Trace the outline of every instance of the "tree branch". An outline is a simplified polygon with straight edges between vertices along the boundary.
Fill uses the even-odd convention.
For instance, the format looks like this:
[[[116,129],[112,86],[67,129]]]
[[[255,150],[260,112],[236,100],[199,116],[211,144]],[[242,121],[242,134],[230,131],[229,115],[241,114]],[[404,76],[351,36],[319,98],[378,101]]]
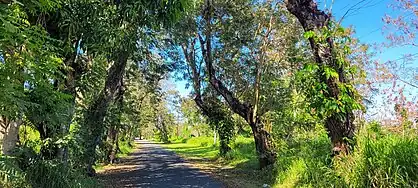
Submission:
[[[221,94],[233,111],[245,119],[249,122],[253,122],[254,121],[251,115],[251,109],[249,106],[242,103],[236,98],[234,97],[232,92],[228,90],[228,89],[220,80],[216,78],[215,71],[213,64],[212,56],[211,52],[211,36],[212,32],[210,22],[211,24],[212,5],[210,0],[206,0],[206,9],[204,13],[204,18],[206,22],[205,41],[203,39],[199,34],[200,45],[202,49],[202,56],[204,57],[209,78],[210,84],[217,90],[219,94]]]

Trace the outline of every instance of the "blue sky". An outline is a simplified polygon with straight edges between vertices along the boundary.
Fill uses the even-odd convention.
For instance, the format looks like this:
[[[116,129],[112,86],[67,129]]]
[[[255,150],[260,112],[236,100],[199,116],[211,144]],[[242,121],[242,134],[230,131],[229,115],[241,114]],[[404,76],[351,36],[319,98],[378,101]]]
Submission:
[[[400,12],[393,10],[389,5],[396,1],[392,0],[365,0],[364,3],[360,3],[359,7],[364,7],[348,14],[348,15],[343,21],[343,26],[354,26],[356,33],[356,37],[363,43],[371,44],[387,42],[385,35],[381,32],[384,25],[382,19],[386,14],[394,16],[400,14]],[[394,118],[393,115],[394,110],[393,103],[386,103],[385,95],[379,94],[373,97],[374,106],[368,110],[368,114],[372,119]],[[395,47],[397,48],[384,49],[380,52],[375,51],[377,53],[374,59],[384,62],[391,60],[396,60],[403,57],[406,54],[412,54],[417,52],[417,48],[405,47]],[[345,0],[336,0],[333,6],[333,14],[338,19],[346,13],[349,8],[361,1],[362,0],[355,0],[351,1]],[[404,94],[405,94],[408,100],[418,101],[414,97],[418,96],[418,89],[409,86],[398,82],[398,86],[401,87],[406,86]],[[414,61],[407,65],[407,67],[412,67],[416,69],[418,66],[418,61]],[[382,88],[386,86],[383,85]]]
[[[334,2],[332,6],[332,13],[338,21],[351,7],[352,9],[343,20],[342,23],[345,27],[353,26],[356,32],[355,36],[363,43],[372,44],[377,43],[381,43],[386,41],[385,37],[382,31],[384,24],[382,20],[385,14],[396,15],[400,13],[393,10],[388,5],[396,0],[319,0],[320,5],[320,9],[331,8],[331,2]],[[403,47],[397,47],[399,48],[386,49],[378,53],[373,58],[384,62],[390,60],[395,60],[401,58],[406,53],[416,53],[417,48]],[[382,116],[387,116],[390,110],[383,110],[386,109],[393,109],[393,108],[385,106],[383,96],[376,96],[375,98],[376,107],[368,113],[375,114],[376,112],[379,119]],[[185,89],[185,81],[174,81],[176,88],[182,96],[186,96],[190,93],[190,89]],[[418,90],[410,87],[406,87],[408,97],[411,98],[418,95]],[[416,61],[408,66],[418,67],[418,62]]]

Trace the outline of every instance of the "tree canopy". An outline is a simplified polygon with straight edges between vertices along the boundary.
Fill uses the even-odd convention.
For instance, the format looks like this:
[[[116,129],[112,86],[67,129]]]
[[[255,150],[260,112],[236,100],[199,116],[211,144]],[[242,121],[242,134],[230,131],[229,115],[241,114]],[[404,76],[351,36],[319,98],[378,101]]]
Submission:
[[[194,137],[212,141],[221,158],[229,161],[239,157],[240,141],[249,139],[251,155],[256,158],[257,166],[273,176],[277,185],[285,186],[292,176],[300,178],[300,183],[289,187],[309,185],[370,187],[417,186],[416,170],[403,166],[407,163],[416,164],[417,156],[386,160],[387,153],[398,149],[405,153],[416,151],[417,100],[404,95],[405,90],[416,91],[416,63],[406,68],[393,62],[379,63],[373,61],[372,45],[362,43],[355,37],[353,28],[345,28],[329,9],[323,9],[315,0],[141,0],[24,0],[18,1],[0,0],[0,136],[1,140],[0,171],[0,187],[97,187],[95,180],[97,165],[117,163],[120,156],[132,148],[134,139],[154,139],[167,144],[173,142],[187,142]],[[386,15],[383,19],[388,41],[378,47],[410,46],[416,48],[416,1],[400,0],[392,4],[394,9],[408,12],[411,16]],[[389,98],[394,110],[391,126],[380,125],[386,121],[373,122],[363,116],[373,106],[372,99],[379,89],[393,83]],[[184,82],[189,92],[178,92],[179,82]],[[406,54],[404,58],[414,62],[415,54]],[[318,180],[320,175],[325,173],[328,182]],[[386,166],[396,166],[396,173]],[[311,184],[316,179],[324,184]],[[406,85],[399,88],[399,82]]]

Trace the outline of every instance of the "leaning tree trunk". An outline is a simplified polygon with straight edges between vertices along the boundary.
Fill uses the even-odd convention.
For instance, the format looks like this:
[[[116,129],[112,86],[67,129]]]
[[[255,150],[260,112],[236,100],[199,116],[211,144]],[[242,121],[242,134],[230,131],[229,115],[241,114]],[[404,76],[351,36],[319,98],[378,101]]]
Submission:
[[[118,53],[119,57],[118,58],[111,67],[105,83],[105,88],[101,91],[99,95],[89,108],[88,108],[85,116],[85,120],[86,132],[84,136],[84,140],[86,148],[84,155],[84,161],[86,166],[87,174],[91,176],[95,176],[95,170],[92,168],[96,160],[96,147],[100,144],[102,135],[104,132],[104,118],[106,114],[109,104],[113,98],[116,92],[121,85],[121,83],[127,62],[129,53],[125,51],[121,51],[123,52]]]
[[[337,100],[341,92],[340,88],[338,87],[338,83],[349,84],[345,77],[343,68],[336,63],[336,59],[334,55],[334,45],[331,37],[326,39],[327,43],[325,44],[321,44],[312,37],[309,39],[310,45],[313,51],[316,62],[320,68],[319,80],[327,85],[327,92],[325,93],[326,97],[335,99]],[[312,0],[287,0],[286,3],[287,8],[299,21],[306,32],[311,31],[318,33],[330,23],[330,15],[318,9],[317,4]],[[345,113],[343,118],[337,116],[337,114],[333,114],[325,119],[325,126],[327,130],[333,146],[333,150],[334,154],[338,154],[341,152],[348,152],[349,149],[347,139],[353,139],[355,128],[353,121],[354,117],[352,110],[349,110]],[[326,78],[323,71],[326,66],[333,68],[339,74],[339,78],[332,77]]]
[[[272,143],[272,139],[270,135],[264,128],[257,113],[257,107],[248,103],[243,103],[237,98],[234,95],[216,76],[216,72],[213,66],[212,51],[212,28],[211,28],[213,9],[212,0],[206,0],[205,2],[204,19],[206,23],[205,34],[204,38],[199,35],[200,45],[202,49],[201,51],[205,61],[210,84],[225,100],[228,104],[232,111],[233,111],[245,119],[252,129],[253,134],[256,148],[259,160],[260,168],[264,168],[271,165],[275,163],[276,159],[276,155],[274,147]]]
[[[121,118],[123,111],[123,102],[125,90],[123,82],[123,78],[121,81],[121,82],[115,102],[117,106],[117,118],[118,120],[115,125],[111,125],[111,127],[109,131],[110,135],[111,142],[111,146],[109,154],[109,160],[110,164],[113,164],[117,154],[119,147],[118,148],[118,143],[119,137],[118,139],[119,132],[119,128],[121,124]]]
[[[225,126],[220,127],[222,121],[229,122],[228,119],[227,114],[223,113],[221,108],[217,107],[212,104],[209,104],[207,100],[203,101],[201,94],[201,89],[200,91],[201,86],[200,79],[201,81],[200,72],[196,66],[195,53],[195,40],[192,40],[190,47],[190,51],[187,50],[187,47],[182,46],[182,49],[188,64],[191,70],[191,75],[193,83],[193,87],[195,94],[194,100],[196,104],[202,112],[211,122],[211,124],[214,124],[214,146],[216,143],[216,133],[220,134],[219,135],[220,144],[219,151],[221,156],[225,156],[231,149],[229,146],[230,139],[230,135],[229,133],[233,131],[233,126],[229,127]],[[200,132],[198,130],[198,136],[200,136]]]

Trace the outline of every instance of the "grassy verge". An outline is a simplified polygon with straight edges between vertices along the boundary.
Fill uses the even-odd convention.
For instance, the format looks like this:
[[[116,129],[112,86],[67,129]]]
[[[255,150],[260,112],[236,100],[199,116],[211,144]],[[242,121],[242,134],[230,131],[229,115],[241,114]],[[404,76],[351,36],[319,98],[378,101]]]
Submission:
[[[199,168],[202,171],[210,174],[217,179],[221,181],[228,187],[241,187],[246,188],[259,187],[263,187],[264,184],[269,184],[270,182],[269,177],[265,176],[268,173],[263,173],[263,171],[258,170],[258,164],[255,152],[253,140],[251,138],[239,137],[231,144],[232,149],[226,157],[219,157],[218,153],[218,144],[213,145],[213,138],[205,137],[197,137],[186,140],[175,140],[170,144],[162,144],[162,146],[169,150],[173,151],[187,160],[195,167]]]
[[[117,158],[122,158],[127,156],[132,153],[135,147],[134,144],[131,143],[127,141],[120,141],[119,143],[119,147],[120,151],[117,155]]]
[[[276,139],[277,155],[277,162],[271,169],[257,170],[257,161],[253,142],[251,138],[238,137],[230,146],[234,149],[223,159],[217,156],[218,148],[213,142],[211,138],[194,138],[180,142],[164,145],[167,149],[174,151],[189,161],[196,167],[211,174],[216,178],[225,183],[227,187],[262,187],[267,184],[271,187],[283,188],[304,187],[352,187],[356,188],[365,187],[418,187],[418,141],[416,129],[406,129],[399,133],[386,130],[377,125],[372,124],[359,130],[353,143],[355,147],[349,155],[343,155],[331,158],[330,141],[324,128],[320,126],[308,130],[302,129],[295,129],[292,133],[292,137],[286,140]]]

